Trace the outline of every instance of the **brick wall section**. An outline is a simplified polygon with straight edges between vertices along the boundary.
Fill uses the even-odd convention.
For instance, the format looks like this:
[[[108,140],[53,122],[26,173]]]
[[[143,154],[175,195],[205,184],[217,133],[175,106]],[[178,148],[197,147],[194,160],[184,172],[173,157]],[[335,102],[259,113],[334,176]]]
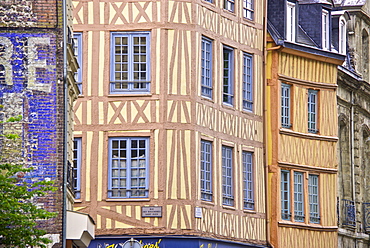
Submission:
[[[40,223],[40,226],[46,229],[55,242],[49,247],[62,247],[63,209],[63,186],[64,126],[64,102],[63,75],[63,49],[60,45],[63,40],[62,19],[62,0],[2,0],[0,4],[0,51],[11,44],[12,48],[0,54],[0,98],[5,107],[3,116],[15,114],[8,111],[16,109],[23,115],[24,120],[20,125],[4,126],[2,132],[10,131],[22,132],[22,143],[21,147],[27,154],[24,158],[25,165],[35,167],[34,172],[26,176],[26,180],[54,180],[58,191],[36,200],[39,205],[58,214],[56,218]],[[7,73],[11,73],[11,80],[5,80]]]

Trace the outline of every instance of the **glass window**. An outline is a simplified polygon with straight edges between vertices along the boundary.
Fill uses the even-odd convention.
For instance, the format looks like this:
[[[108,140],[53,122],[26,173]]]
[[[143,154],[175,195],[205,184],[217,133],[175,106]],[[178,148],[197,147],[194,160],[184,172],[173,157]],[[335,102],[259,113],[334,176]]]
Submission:
[[[253,180],[253,156],[251,152],[247,152],[243,151],[242,155],[243,171],[243,192],[244,208],[246,209],[253,210],[254,208],[254,201]]]
[[[301,172],[294,172],[294,220],[298,222],[304,222],[304,210],[303,185],[303,173]]]
[[[233,105],[233,100],[234,96],[233,91],[233,49],[227,48],[229,47],[224,47],[223,50],[223,103]]]
[[[309,175],[308,189],[309,197],[309,202],[310,218],[310,222],[313,223],[318,223],[320,222],[319,209],[319,203],[318,184],[318,175]]]
[[[201,55],[201,64],[202,68],[201,69],[201,92],[202,96],[209,98],[212,98],[212,42],[210,39],[203,37],[202,39],[201,50],[202,48]]]
[[[254,0],[243,0],[243,16],[248,19],[251,20],[255,19],[254,18]]]
[[[81,142],[81,138],[75,138],[73,142],[73,161],[72,184],[75,196],[75,199],[80,199],[80,189],[81,167]]]
[[[346,34],[347,30],[346,25],[346,20],[345,22],[344,18],[340,18],[339,29],[339,53],[344,54],[346,54]]]
[[[281,171],[281,203],[282,219],[285,220],[289,220],[291,219],[290,206],[290,175],[289,171]]]
[[[243,109],[250,111],[254,110],[253,109],[253,79],[252,75],[253,67],[253,59],[252,55],[244,53],[243,56]]]
[[[290,112],[290,88],[291,86],[287,84],[282,84],[281,87],[281,123],[282,127],[286,128],[290,128],[291,127]]]
[[[150,36],[150,32],[112,32],[111,61],[111,84],[110,91],[113,93],[144,93],[149,92],[150,88],[150,47],[149,42]]]
[[[330,46],[329,31],[330,24],[329,23],[329,13],[327,10],[323,10],[322,13],[322,48],[326,50],[330,50]]]
[[[296,30],[296,6],[294,3],[288,2],[287,3],[287,15],[286,22],[287,20],[286,31],[286,37],[287,41],[295,42]]]
[[[122,138],[109,138],[109,168],[108,197],[113,198],[127,198],[148,197],[149,175],[149,138],[140,138],[136,137]]]
[[[202,140],[201,143],[201,195],[201,199],[207,201],[212,201],[212,144],[211,142]]]
[[[315,90],[309,90],[308,93],[308,132],[315,133],[317,133],[318,132],[317,127],[317,98],[318,92]]]
[[[79,67],[76,72],[75,77],[76,83],[79,89],[81,95],[82,93],[82,32],[74,32],[73,36],[74,42],[74,51]]]
[[[224,9],[225,9],[231,12],[234,12],[234,7],[235,1],[233,0],[224,0]]]
[[[231,147],[223,146],[222,147],[222,188],[223,200],[223,204],[228,206],[232,206],[234,205],[233,186],[233,177],[232,172],[233,174],[232,167],[232,153],[233,149]]]

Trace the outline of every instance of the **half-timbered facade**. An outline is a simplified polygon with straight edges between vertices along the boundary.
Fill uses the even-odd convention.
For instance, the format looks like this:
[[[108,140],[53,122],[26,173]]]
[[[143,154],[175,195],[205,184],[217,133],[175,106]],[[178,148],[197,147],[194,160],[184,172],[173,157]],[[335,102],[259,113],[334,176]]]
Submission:
[[[268,22],[267,59],[266,75],[267,81],[266,95],[267,153],[269,196],[268,214],[270,241],[274,248],[283,247],[337,247],[337,238],[336,198],[337,166],[337,111],[336,92],[337,66],[343,62],[344,56],[332,48],[331,14],[333,6],[330,1],[304,1],[268,0]]]
[[[96,222],[96,238],[88,247],[117,247],[132,237],[148,247],[264,247],[266,243],[266,228],[265,175],[263,143],[263,59],[265,1],[194,0],[176,1],[159,0],[99,1],[74,0],[74,25],[76,50],[81,67],[77,76],[81,93],[75,105],[75,173],[76,210],[90,214]]]

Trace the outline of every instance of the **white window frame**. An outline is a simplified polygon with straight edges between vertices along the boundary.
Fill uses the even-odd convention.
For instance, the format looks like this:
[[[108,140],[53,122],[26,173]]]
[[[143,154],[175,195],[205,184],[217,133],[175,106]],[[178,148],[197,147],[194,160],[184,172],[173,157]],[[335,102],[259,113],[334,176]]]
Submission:
[[[287,13],[286,18],[286,40],[291,42],[295,42],[296,40],[296,5],[295,3],[287,2],[286,9]]]
[[[329,11],[323,9],[322,12],[322,48],[325,50],[330,50],[330,32],[329,28],[330,26]]]
[[[346,54],[346,39],[347,27],[347,23],[344,17],[342,15],[339,19],[339,39],[338,43],[339,51],[340,54]]]

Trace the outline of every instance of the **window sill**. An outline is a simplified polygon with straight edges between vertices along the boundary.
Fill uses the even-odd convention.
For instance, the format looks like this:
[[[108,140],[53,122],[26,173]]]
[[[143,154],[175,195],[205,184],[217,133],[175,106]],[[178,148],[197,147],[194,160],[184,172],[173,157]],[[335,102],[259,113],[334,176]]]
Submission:
[[[222,105],[222,107],[227,109],[234,110],[235,110],[234,106],[228,103],[223,102]]]
[[[206,205],[215,206],[215,203],[211,201],[207,201],[201,200],[201,204]]]
[[[107,202],[148,202],[151,200],[148,198],[108,198],[104,200]]]
[[[338,228],[337,226],[322,226],[321,224],[309,223],[292,222],[290,221],[282,220],[278,222],[278,226],[281,227],[287,227],[291,228],[293,227],[302,229],[306,229],[318,231],[334,231],[336,232]]]
[[[233,206],[222,205],[222,208],[230,210],[235,210],[237,209]]]
[[[247,214],[256,214],[257,213],[256,210],[243,209],[243,212]]]
[[[146,97],[150,97],[153,95],[150,93],[128,93],[126,94],[122,93],[114,94],[110,93],[109,92],[108,97],[139,97],[137,96]]]
[[[332,136],[325,136],[317,134],[309,133],[304,133],[293,131],[293,130],[281,127],[279,131],[280,134],[290,135],[291,136],[304,138],[317,140],[333,142],[337,142],[338,141],[338,137]]]

